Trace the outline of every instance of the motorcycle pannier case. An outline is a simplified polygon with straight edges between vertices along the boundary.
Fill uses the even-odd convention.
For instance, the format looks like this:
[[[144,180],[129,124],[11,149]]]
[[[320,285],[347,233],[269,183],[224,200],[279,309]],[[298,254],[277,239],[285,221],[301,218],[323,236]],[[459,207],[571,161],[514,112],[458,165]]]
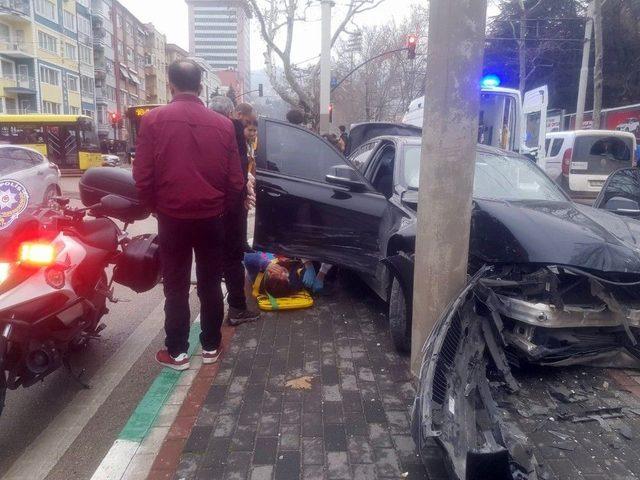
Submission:
[[[132,207],[125,212],[120,211],[116,212],[110,212],[100,208],[94,209],[94,212],[100,214],[119,219],[125,222],[130,222],[138,220],[142,220],[149,217],[150,211],[142,205],[139,199],[132,173],[128,169],[105,167],[98,167],[87,170],[81,178],[79,187],[81,200],[85,207],[91,207],[99,204],[102,198],[107,195],[116,195],[124,198],[131,202]]]
[[[114,269],[113,280],[117,283],[125,286],[133,290],[138,293],[149,291],[159,283],[160,277],[160,269],[159,248],[156,234],[146,234],[132,238],[124,247],[122,254],[118,256]]]

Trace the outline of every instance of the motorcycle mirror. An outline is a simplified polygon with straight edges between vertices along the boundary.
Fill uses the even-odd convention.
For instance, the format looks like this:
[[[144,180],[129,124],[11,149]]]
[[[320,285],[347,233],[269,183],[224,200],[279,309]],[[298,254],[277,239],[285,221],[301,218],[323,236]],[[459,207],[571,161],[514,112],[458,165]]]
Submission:
[[[131,202],[125,198],[117,195],[113,195],[109,194],[102,198],[100,202],[100,206],[106,209],[113,211],[124,211],[129,209],[133,206]]]

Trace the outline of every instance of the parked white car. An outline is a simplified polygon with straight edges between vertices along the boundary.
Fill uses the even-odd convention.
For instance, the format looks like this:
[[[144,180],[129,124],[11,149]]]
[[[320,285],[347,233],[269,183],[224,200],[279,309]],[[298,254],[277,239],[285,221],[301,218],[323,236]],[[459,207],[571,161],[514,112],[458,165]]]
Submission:
[[[60,175],[58,167],[54,164],[49,162],[47,158],[35,150],[15,145],[0,145],[0,181],[11,180],[18,182],[26,188],[29,196],[29,204],[34,205],[47,203],[55,196],[61,194],[59,183]]]
[[[618,169],[631,167],[635,164],[636,138],[632,133],[615,130],[578,130],[550,133],[546,134],[546,149],[545,156],[540,165],[550,177],[568,193],[574,197],[596,197],[610,174]]]

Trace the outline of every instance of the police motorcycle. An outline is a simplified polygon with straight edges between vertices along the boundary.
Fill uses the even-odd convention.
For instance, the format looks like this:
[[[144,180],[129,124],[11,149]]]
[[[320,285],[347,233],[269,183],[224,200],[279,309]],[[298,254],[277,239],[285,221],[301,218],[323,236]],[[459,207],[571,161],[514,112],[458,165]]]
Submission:
[[[93,339],[98,339],[106,324],[100,322],[108,312],[107,302],[115,302],[113,282],[126,286],[139,293],[152,289],[160,280],[159,252],[155,234],[130,237],[125,230],[129,224],[149,217],[150,211],[139,202],[131,172],[125,169],[104,167],[87,170],[80,181],[80,194],[84,208],[73,208],[67,198],[54,198],[51,204],[29,208],[28,192],[20,183],[10,180],[0,181],[0,415],[3,409],[7,390],[30,387],[64,365],[74,378],[84,384],[70,366],[70,353],[83,348]],[[122,229],[114,219],[125,224]]]

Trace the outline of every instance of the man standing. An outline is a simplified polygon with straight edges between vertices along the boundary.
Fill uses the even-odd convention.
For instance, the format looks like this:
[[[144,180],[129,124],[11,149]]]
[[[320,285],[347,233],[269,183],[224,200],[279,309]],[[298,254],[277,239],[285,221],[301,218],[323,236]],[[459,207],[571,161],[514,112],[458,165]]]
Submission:
[[[345,149],[347,148],[349,140],[349,135],[346,131],[346,126],[342,125],[339,126],[340,135],[339,137],[341,141],[342,140]]]
[[[202,72],[197,63],[187,60],[179,60],[170,65],[168,71],[170,87],[173,99],[169,105],[149,111],[143,118],[138,138],[133,173],[141,200],[147,203],[157,214],[165,300],[165,313],[166,349],[158,352],[155,359],[163,365],[178,370],[189,369],[188,342],[190,323],[189,295],[192,252],[195,251],[198,294],[201,306],[201,340],[203,351],[203,364],[214,363],[219,357],[224,310],[221,284],[225,213],[243,201],[244,182],[234,128],[229,120],[207,109],[199,98]]]
[[[242,204],[238,204],[230,209],[225,218],[225,254],[223,258],[223,270],[228,293],[227,301],[229,305],[228,320],[230,325],[235,326],[251,321],[256,321],[260,316],[260,312],[248,309],[245,292],[245,271],[243,262],[247,241],[247,208]],[[233,104],[229,98],[222,96],[216,96],[211,101],[211,108],[222,115],[233,117],[232,121],[234,125],[245,183],[248,179],[247,141],[244,132],[246,125],[256,117],[252,106],[246,103],[240,104],[234,109]]]

